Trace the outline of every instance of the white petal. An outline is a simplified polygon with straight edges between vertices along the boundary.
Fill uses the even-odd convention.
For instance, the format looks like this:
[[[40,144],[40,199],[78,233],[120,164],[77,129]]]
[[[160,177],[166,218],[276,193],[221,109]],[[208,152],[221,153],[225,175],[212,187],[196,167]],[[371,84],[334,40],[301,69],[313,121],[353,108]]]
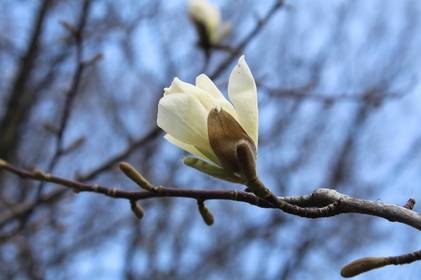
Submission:
[[[164,89],[164,95],[166,95],[174,93],[182,93],[182,89],[178,87],[177,83],[174,81],[178,80],[178,78],[174,78],[170,86],[165,88]]]
[[[218,108],[222,107],[223,109],[229,113],[238,121],[238,117],[231,103],[226,99],[213,82],[207,75],[203,74],[202,74],[196,77],[196,87],[197,87],[205,91],[211,95],[215,98],[214,102]]]
[[[220,163],[213,151],[213,150],[208,151],[201,149],[196,148],[194,145],[184,143],[184,142],[180,141],[168,134],[167,133],[164,137],[167,141],[176,146],[194,155],[195,155],[204,160],[215,164],[220,167]]]
[[[206,159],[208,158],[195,147],[193,145],[184,143],[185,142],[180,141],[168,134],[167,133],[164,137],[167,141],[176,146],[192,154],[204,159]]]
[[[207,111],[209,111],[216,106],[217,106],[217,104],[213,96],[209,93],[198,87],[183,81],[177,78],[175,78],[172,83],[170,87],[165,89],[165,95],[171,94],[174,93],[183,93],[187,94],[192,95],[197,98]]]
[[[165,96],[160,99],[158,107],[157,125],[169,134],[179,140],[188,144],[194,145],[203,149],[208,149],[210,146],[207,134],[207,111],[195,97],[191,95],[179,93],[180,94],[170,94]]]
[[[230,101],[232,102],[237,113],[239,122],[243,128],[253,140],[257,148],[258,140],[258,117],[257,92],[255,82],[251,72],[243,56],[241,56],[238,63],[232,71],[229,79],[228,90]]]
[[[218,88],[208,76],[204,74],[200,74],[200,75],[196,77],[196,86],[201,89],[207,92],[215,98],[218,99],[225,99],[225,98]]]
[[[211,147],[209,143],[209,147],[207,149],[203,149],[199,147],[196,147],[201,153],[205,155],[205,158],[209,159],[212,162],[219,166],[221,165],[220,161],[219,160]]]

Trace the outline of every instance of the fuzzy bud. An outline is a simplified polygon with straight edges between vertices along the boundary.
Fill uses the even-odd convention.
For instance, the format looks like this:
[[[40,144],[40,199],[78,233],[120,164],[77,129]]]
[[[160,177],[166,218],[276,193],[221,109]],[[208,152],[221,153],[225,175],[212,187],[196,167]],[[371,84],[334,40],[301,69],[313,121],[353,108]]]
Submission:
[[[136,170],[133,166],[126,162],[120,162],[119,165],[120,170],[128,177],[143,189],[151,192],[155,191],[154,186],[148,181],[138,172]]]
[[[247,181],[255,178],[249,178],[251,174],[255,175],[256,148],[254,142],[237,121],[227,112],[222,109],[214,109],[209,112],[207,123],[208,123],[208,136],[211,147],[221,163],[221,165],[224,169],[232,174],[240,174],[241,177]],[[246,154],[247,162],[242,161],[238,157],[238,147],[241,147],[247,150]]]
[[[389,264],[388,258],[380,257],[365,257],[367,258],[363,258],[355,260],[348,264],[343,267],[341,271],[341,276],[347,278],[353,277],[357,275],[368,271],[373,269],[380,268]]]
[[[201,216],[204,222],[209,226],[211,226],[214,222],[214,218],[212,214],[208,208],[207,208],[202,200],[198,200],[197,202],[198,204],[198,208]]]
[[[143,218],[144,214],[144,210],[140,204],[134,201],[130,201],[131,209],[132,211],[139,220]]]

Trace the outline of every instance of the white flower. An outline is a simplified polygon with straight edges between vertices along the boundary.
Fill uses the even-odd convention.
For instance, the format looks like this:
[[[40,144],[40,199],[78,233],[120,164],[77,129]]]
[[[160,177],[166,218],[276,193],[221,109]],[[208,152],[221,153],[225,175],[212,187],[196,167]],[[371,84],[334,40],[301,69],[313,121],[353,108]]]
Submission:
[[[212,81],[204,74],[202,74],[196,77],[196,85],[187,83],[175,78],[170,87],[164,89],[164,95],[159,101],[157,122],[158,126],[166,132],[165,139],[182,149],[210,163],[219,167],[224,168],[223,160],[217,156],[211,146],[208,134],[208,116],[212,109],[222,110],[227,113],[235,119],[234,125],[241,126],[239,129],[245,132],[248,138],[252,140],[255,151],[258,143],[258,116],[257,97],[255,81],[249,68],[243,56],[242,56],[232,71],[229,79],[228,90],[228,95],[231,102],[227,100]]]
[[[211,44],[215,44],[219,43],[222,38],[229,33],[230,29],[229,23],[221,24],[221,17],[219,9],[214,5],[210,3],[206,0],[189,0],[188,5],[188,11],[190,16],[197,25],[203,26],[206,31],[208,39]]]

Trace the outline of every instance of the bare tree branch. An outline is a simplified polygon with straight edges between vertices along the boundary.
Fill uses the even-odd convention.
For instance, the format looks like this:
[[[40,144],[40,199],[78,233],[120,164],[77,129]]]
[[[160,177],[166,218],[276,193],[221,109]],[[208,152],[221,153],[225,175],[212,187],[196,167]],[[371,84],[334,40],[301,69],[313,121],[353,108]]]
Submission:
[[[69,120],[75,99],[78,93],[84,70],[88,65],[97,60],[96,58],[88,62],[83,62],[83,50],[84,28],[85,28],[89,12],[92,1],[88,1],[84,0],[82,7],[82,11],[76,28],[67,23],[62,24],[71,32],[75,42],[75,63],[76,67],[73,75],[69,89],[67,90],[62,114],[60,118],[60,122],[55,135],[55,148],[54,153],[48,165],[47,172],[52,172],[63,155],[72,150],[67,148],[63,147],[63,141],[65,132],[69,122]],[[38,200],[42,194],[43,185],[42,183],[38,186],[36,199]]]
[[[33,22],[33,28],[26,52],[21,59],[18,71],[12,86],[7,104],[8,109],[3,117],[0,121],[0,129],[1,133],[0,142],[0,157],[7,159],[12,158],[16,151],[15,150],[19,143],[20,135],[19,135],[21,127],[34,103],[36,97],[27,92],[27,84],[31,76],[32,71],[35,65],[36,58],[38,54],[40,42],[48,12],[52,5],[50,4],[54,1],[48,0],[44,0],[40,5],[38,13]]]
[[[172,188],[160,186],[154,186],[151,190],[150,186],[143,188],[151,191],[127,191],[120,188],[102,186],[97,184],[93,184],[85,183],[48,174],[38,170],[30,171],[16,167],[4,161],[0,161],[0,169],[10,172],[22,178],[53,183],[64,186],[71,189],[76,192],[92,192],[102,194],[108,197],[126,199],[134,201],[152,198],[165,197],[177,197],[190,198],[198,200],[209,200],[214,199],[240,201],[264,208],[278,208],[287,213],[303,217],[312,218],[317,218],[328,217],[346,213],[356,213],[380,217],[393,222],[397,222],[408,225],[421,231],[421,214],[402,206],[375,201],[360,199],[345,195],[331,189],[320,188],[308,195],[278,198],[285,206],[274,205],[272,202],[259,197],[251,193],[237,190],[205,190]],[[0,224],[3,219],[0,216]],[[151,185],[148,181],[147,185]]]
[[[255,26],[247,35],[236,47],[232,48],[231,53],[216,69],[210,77],[211,79],[215,79],[218,76],[232,63],[236,56],[242,53],[245,47],[252,41],[254,37],[260,33],[260,32],[266,25],[269,21],[276,13],[276,12],[282,8],[284,4],[284,0],[276,0],[265,16],[257,22]]]

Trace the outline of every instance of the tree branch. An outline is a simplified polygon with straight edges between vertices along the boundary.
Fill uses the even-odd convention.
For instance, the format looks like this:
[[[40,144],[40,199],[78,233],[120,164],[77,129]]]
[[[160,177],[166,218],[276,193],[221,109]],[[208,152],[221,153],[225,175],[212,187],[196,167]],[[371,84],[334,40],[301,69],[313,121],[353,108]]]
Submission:
[[[216,69],[210,76],[212,80],[219,76],[234,60],[238,55],[242,53],[245,47],[252,41],[254,37],[260,33],[261,31],[280,8],[282,8],[284,4],[284,0],[276,0],[268,11],[263,18],[259,20],[255,26],[246,36],[239,44],[230,51],[230,55],[223,61],[221,63]]]
[[[39,46],[43,32],[45,22],[47,18],[47,15],[53,1],[49,0],[44,0],[40,5],[36,16],[33,23],[32,22],[33,29],[31,33],[26,52],[22,56],[16,76],[11,86],[4,116],[0,121],[0,131],[2,132],[0,138],[0,157],[7,159],[13,158],[21,137],[19,133],[31,109],[35,102],[36,96],[27,90],[27,85],[35,65],[35,62],[39,52]]]
[[[73,149],[65,148],[63,145],[65,132],[68,126],[69,121],[74,102],[79,91],[80,86],[83,74],[87,66],[97,61],[100,56],[96,55],[91,61],[83,61],[83,50],[84,30],[86,25],[89,12],[92,1],[84,0],[81,13],[77,27],[74,27],[68,23],[63,22],[63,26],[71,33],[75,41],[75,64],[76,66],[72,77],[70,86],[65,95],[64,106],[60,118],[60,122],[55,134],[55,150],[47,168],[48,172],[52,172],[55,168],[62,156],[72,151]],[[38,186],[36,200],[41,198],[43,187],[42,181]],[[83,141],[79,141],[81,144]]]
[[[209,200],[214,199],[223,200],[242,201],[263,208],[278,208],[285,212],[293,215],[311,218],[319,218],[332,216],[347,213],[355,213],[373,216],[380,217],[392,222],[402,223],[417,229],[421,231],[421,214],[402,206],[375,201],[360,199],[345,195],[331,189],[321,188],[317,189],[311,194],[301,196],[277,197],[287,207],[281,207],[272,203],[249,192],[234,190],[216,190],[184,189],[159,186],[155,186],[149,191],[127,191],[121,188],[103,186],[96,184],[91,184],[60,177],[45,173],[39,170],[31,171],[19,168],[4,161],[0,160],[0,169],[14,174],[24,179],[49,182],[69,188],[76,192],[92,192],[102,194],[106,196],[114,198],[127,199],[131,201],[135,201],[153,198],[174,197],[189,198],[197,200]],[[3,221],[3,217],[0,217],[0,226]]]

